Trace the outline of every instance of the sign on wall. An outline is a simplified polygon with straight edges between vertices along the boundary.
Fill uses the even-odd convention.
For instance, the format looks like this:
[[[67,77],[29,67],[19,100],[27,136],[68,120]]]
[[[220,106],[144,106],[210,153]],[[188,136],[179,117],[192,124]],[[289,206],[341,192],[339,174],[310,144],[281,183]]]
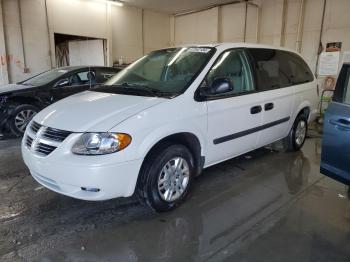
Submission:
[[[334,76],[338,74],[338,70],[340,58],[340,53],[339,51],[337,52],[322,52],[320,55],[319,66],[318,75],[323,76]]]

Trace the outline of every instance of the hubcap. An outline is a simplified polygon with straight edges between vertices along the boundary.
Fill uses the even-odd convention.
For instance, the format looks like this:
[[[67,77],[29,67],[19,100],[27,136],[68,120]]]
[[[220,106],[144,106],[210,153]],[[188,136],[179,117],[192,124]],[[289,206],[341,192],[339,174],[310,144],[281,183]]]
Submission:
[[[300,146],[304,141],[306,136],[306,132],[307,128],[306,127],[306,123],[304,121],[300,121],[298,124],[298,125],[295,132],[295,140],[296,144]]]
[[[29,110],[24,110],[19,112],[15,117],[15,125],[17,129],[23,133],[24,133],[26,127],[31,120],[34,116],[37,113],[33,110],[27,109]]]
[[[162,169],[159,175],[158,182],[158,191],[161,197],[164,201],[171,202],[176,200],[180,198],[183,194],[188,186],[190,174],[189,166],[186,160],[180,157],[175,157],[167,162]]]

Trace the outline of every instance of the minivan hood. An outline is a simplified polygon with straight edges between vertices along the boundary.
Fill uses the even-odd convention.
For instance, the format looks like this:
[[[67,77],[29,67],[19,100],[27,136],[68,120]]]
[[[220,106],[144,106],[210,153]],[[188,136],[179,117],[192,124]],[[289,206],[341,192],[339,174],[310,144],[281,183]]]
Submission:
[[[34,117],[34,120],[42,125],[58,129],[74,132],[106,132],[124,120],[144,110],[167,100],[167,99],[156,97],[149,97],[125,95],[88,91],[76,94],[51,105],[40,112]]]

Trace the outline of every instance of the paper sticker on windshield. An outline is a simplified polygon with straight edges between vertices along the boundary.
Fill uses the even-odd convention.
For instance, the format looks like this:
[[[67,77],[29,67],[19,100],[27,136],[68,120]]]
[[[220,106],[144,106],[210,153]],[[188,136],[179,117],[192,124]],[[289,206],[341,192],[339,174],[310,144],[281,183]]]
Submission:
[[[211,50],[208,48],[192,47],[186,50],[189,52],[193,52],[202,53],[207,53]]]

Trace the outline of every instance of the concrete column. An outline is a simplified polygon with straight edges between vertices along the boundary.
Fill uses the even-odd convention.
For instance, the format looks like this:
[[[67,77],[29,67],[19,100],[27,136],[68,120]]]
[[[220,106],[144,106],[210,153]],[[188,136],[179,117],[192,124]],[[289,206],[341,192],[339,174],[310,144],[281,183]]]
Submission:
[[[106,55],[107,59],[107,66],[113,66],[113,54],[112,50],[113,46],[113,33],[112,26],[113,28],[112,19],[112,7],[110,2],[107,2],[106,5],[106,18],[107,36],[107,51]]]
[[[47,27],[49,43],[50,46],[48,46],[49,51],[49,55],[51,56],[50,60],[51,64],[51,67],[54,68],[56,67],[56,63],[55,44],[55,39],[54,35],[55,29],[52,20],[49,18],[53,17],[54,7],[53,9],[52,2],[56,0],[46,0],[46,7],[47,23]]]
[[[5,34],[4,29],[5,25],[4,24],[3,13],[2,4],[2,0],[0,0],[0,85],[7,84],[9,83],[9,79],[7,63],[8,59],[7,60],[7,55],[5,39]]]
[[[169,45],[171,46],[175,46],[175,19],[176,19],[174,15],[171,15],[170,20],[170,41]]]
[[[222,8],[223,7],[219,6],[217,8],[217,41],[218,43],[222,42]]]

